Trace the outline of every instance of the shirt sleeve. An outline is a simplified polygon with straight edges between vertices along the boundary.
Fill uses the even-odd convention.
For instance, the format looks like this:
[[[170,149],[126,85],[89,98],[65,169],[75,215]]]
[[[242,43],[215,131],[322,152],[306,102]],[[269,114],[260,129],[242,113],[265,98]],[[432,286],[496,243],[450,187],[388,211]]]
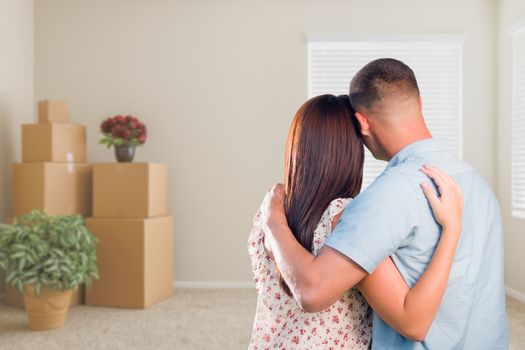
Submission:
[[[391,255],[400,247],[408,244],[417,228],[417,218],[418,198],[415,192],[416,188],[405,175],[391,169],[387,169],[364,191],[359,195],[348,205],[334,231],[327,240],[325,245],[337,250],[358,264],[369,273],[373,272],[378,265],[387,257]]]

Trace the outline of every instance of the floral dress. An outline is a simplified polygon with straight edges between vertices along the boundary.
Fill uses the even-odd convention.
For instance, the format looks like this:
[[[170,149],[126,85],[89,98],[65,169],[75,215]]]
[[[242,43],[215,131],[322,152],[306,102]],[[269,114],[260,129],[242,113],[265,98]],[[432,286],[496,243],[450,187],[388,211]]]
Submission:
[[[248,248],[252,263],[251,266],[258,295],[256,312],[249,349],[253,350],[276,349],[369,349],[371,344],[372,320],[370,307],[362,295],[355,289],[350,290],[331,306],[325,310],[317,313],[308,313],[302,310],[296,301],[285,293],[280,286],[276,274],[276,265],[267,255],[264,248],[264,235],[261,224],[260,209],[255,215],[253,227],[248,240]],[[313,248],[313,254],[317,255],[332,230],[332,221],[335,216],[341,213],[351,200],[339,198],[331,202],[329,206],[325,211],[314,233]]]

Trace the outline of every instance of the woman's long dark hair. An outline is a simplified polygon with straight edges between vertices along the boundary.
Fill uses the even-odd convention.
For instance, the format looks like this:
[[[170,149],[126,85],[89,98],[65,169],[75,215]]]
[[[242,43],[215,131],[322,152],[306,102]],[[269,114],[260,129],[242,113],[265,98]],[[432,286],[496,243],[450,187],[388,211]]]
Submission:
[[[336,96],[332,95],[322,95],[310,99],[301,106],[295,116],[291,125],[286,146],[285,167],[285,200],[284,205],[289,226],[296,238],[305,249],[312,252],[314,232],[324,212],[331,201],[337,198],[355,197],[361,190],[364,156],[364,149],[357,122],[347,95]],[[279,281],[281,286],[287,294],[291,296],[291,291],[279,274]]]

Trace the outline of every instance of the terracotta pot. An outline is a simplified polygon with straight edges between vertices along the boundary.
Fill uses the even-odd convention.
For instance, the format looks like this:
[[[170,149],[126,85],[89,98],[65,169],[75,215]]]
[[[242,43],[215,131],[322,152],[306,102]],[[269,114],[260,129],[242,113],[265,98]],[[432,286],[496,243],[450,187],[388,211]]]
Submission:
[[[135,148],[134,146],[126,145],[116,145],[115,148],[115,155],[117,159],[118,162],[132,162],[135,154]]]
[[[45,287],[42,288],[40,296],[35,297],[33,285],[27,285],[24,290],[24,301],[28,319],[29,328],[36,330],[46,330],[58,328],[64,325],[67,314],[71,301],[72,293],[72,289],[61,292],[62,291],[51,291]]]

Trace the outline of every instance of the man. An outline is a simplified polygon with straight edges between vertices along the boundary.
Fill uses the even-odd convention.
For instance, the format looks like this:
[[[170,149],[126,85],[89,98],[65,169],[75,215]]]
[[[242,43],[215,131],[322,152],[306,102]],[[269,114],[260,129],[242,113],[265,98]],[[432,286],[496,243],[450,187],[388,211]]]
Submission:
[[[278,267],[295,297],[305,310],[313,312],[323,310],[374,270],[389,255],[410,288],[421,276],[431,259],[440,236],[440,229],[420,188],[420,184],[427,179],[419,169],[426,164],[435,165],[450,174],[460,187],[464,198],[462,233],[444,297],[437,315],[423,342],[411,341],[397,333],[375,314],[372,349],[461,349],[484,350],[507,349],[508,341],[503,278],[503,239],[499,205],[491,190],[474,168],[457,158],[432,137],[425,124],[422,113],[422,104],[416,79],[412,70],[402,62],[392,59],[378,59],[364,66],[352,80],[350,88],[350,101],[356,112],[364,142],[375,158],[389,161],[385,171],[363,192],[352,201],[319,255],[315,257],[299,244],[288,227],[282,203],[284,194],[281,186],[277,185],[268,193],[263,215],[265,235]]]

